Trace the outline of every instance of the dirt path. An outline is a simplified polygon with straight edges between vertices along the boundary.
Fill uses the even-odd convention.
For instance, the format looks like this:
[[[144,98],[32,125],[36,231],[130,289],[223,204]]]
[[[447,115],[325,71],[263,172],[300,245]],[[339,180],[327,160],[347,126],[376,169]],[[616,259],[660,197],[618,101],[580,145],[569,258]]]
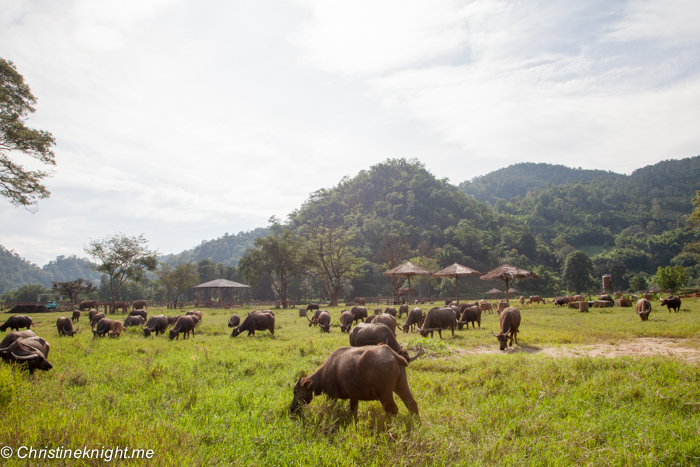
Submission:
[[[621,341],[615,344],[571,345],[555,347],[518,346],[507,350],[508,353],[517,353],[524,352],[530,354],[535,354],[539,353],[554,357],[602,357],[611,358],[625,356],[661,356],[678,357],[688,362],[700,362],[700,351],[695,340],[688,339],[660,338],[639,338],[633,340]],[[498,354],[502,353],[495,344],[490,346],[479,346],[469,349],[457,349],[457,354]]]

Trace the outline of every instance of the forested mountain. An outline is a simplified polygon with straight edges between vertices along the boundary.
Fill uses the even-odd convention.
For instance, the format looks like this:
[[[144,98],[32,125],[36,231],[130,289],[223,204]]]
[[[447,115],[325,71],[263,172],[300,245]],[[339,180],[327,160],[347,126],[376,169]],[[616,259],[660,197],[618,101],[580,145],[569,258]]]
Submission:
[[[462,191],[480,201],[487,202],[493,205],[501,198],[507,200],[519,196],[523,197],[535,188],[545,188],[548,184],[561,185],[573,182],[584,182],[588,181],[625,178],[627,176],[612,172],[600,170],[586,170],[579,168],[571,168],[561,165],[555,165],[543,163],[530,163],[526,162],[512,165],[462,183],[458,186]]]
[[[268,228],[257,228],[247,232],[240,232],[234,236],[227,233],[223,236],[209,241],[204,241],[199,245],[190,250],[186,250],[178,254],[165,255],[159,258],[160,261],[173,265],[180,263],[198,262],[205,259],[209,259],[215,263],[222,263],[226,266],[236,266],[239,260],[246,250],[254,246],[254,239],[266,236],[268,232]]]

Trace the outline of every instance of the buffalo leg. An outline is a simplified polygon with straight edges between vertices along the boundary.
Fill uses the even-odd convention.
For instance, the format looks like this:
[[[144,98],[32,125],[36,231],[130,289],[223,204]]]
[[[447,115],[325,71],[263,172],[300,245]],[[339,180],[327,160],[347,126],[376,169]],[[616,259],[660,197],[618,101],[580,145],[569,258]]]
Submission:
[[[355,420],[356,421],[357,421],[358,405],[359,401],[358,400],[350,399],[350,410]]]
[[[393,394],[390,394],[387,398],[387,396],[382,397],[383,401],[382,400],[382,405],[385,411],[389,416],[393,416],[397,415],[398,411],[398,407],[393,399]]]
[[[408,383],[407,378],[405,375],[399,379],[395,386],[394,391],[401,399],[409,411],[417,416],[419,416],[418,405],[413,396],[411,392]]]

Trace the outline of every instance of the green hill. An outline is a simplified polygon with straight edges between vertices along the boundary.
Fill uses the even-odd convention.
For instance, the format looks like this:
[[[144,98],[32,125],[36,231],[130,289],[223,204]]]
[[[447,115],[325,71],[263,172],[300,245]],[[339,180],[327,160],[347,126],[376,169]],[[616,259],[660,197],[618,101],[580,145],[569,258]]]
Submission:
[[[240,232],[235,235],[226,235],[209,241],[204,241],[199,245],[193,248],[177,254],[164,255],[159,258],[160,261],[173,265],[180,263],[198,262],[204,259],[208,259],[216,263],[222,263],[227,266],[236,266],[239,260],[247,249],[253,248],[255,238],[267,236],[268,228],[257,228],[247,232]]]

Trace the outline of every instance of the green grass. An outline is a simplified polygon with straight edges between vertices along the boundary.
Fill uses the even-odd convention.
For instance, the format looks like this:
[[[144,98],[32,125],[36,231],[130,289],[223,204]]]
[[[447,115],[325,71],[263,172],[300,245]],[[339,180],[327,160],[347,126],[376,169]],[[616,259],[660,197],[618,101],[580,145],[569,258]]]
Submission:
[[[417,334],[398,333],[399,341],[414,349],[422,345],[428,354],[408,367],[409,382],[420,409],[420,420],[412,418],[396,396],[400,411],[396,419],[387,418],[378,402],[360,402],[358,423],[353,423],[346,400],[335,404],[319,396],[296,419],[288,414],[293,382],[319,367],[331,351],[348,343],[336,326],[328,336],[311,327],[293,310],[277,310],[275,337],[265,332],[250,338],[243,335],[231,340],[226,324],[231,311],[204,310],[204,320],[194,339],[169,341],[167,335],[148,339],[134,329],[118,339],[93,339],[83,317],[82,331],[74,338],[58,338],[54,325],[57,314],[35,315],[36,332],[50,341],[53,370],[31,375],[5,364],[0,365],[0,408],[4,416],[0,429],[0,445],[77,448],[124,447],[154,449],[155,455],[147,465],[426,465],[620,466],[635,465],[700,465],[700,366],[671,358],[553,358],[536,353],[465,355],[457,350],[499,345],[488,330],[498,330],[497,314],[484,315],[481,329],[443,333],[444,339],[423,339]],[[545,305],[521,307],[523,319],[519,340],[522,346],[543,347],[616,342],[637,337],[687,337],[697,347],[700,336],[698,301],[686,300],[679,314],[660,311],[656,302],[649,322],[641,322],[631,309],[593,309],[588,313]],[[12,460],[3,465],[102,465],[102,461]],[[337,323],[340,307],[328,310]],[[142,461],[117,461],[124,465],[146,464]],[[149,310],[150,316],[164,310]]]

